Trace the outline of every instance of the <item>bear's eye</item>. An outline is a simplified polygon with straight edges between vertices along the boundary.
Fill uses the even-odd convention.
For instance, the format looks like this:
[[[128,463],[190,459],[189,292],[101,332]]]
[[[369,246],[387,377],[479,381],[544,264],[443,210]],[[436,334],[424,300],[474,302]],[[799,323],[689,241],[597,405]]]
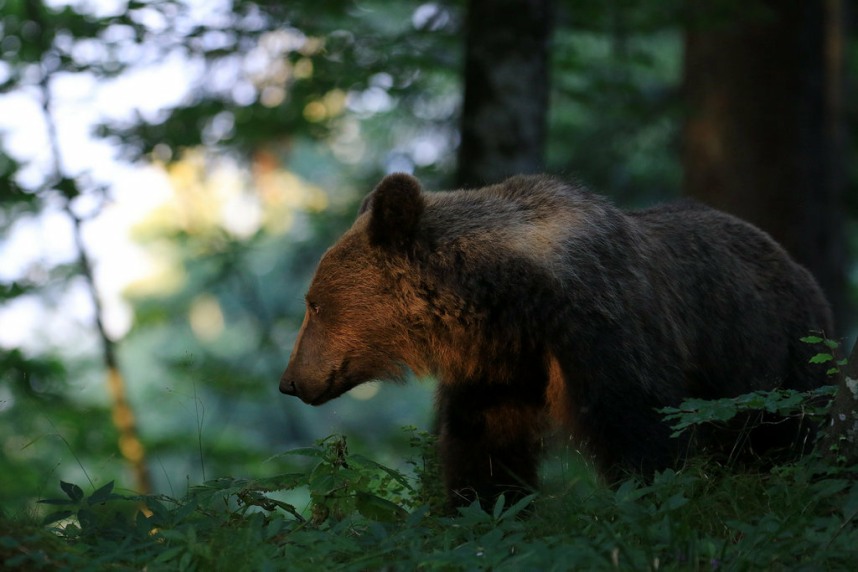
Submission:
[[[320,307],[317,303],[307,301],[307,305],[308,309],[314,314],[318,315],[320,311]]]

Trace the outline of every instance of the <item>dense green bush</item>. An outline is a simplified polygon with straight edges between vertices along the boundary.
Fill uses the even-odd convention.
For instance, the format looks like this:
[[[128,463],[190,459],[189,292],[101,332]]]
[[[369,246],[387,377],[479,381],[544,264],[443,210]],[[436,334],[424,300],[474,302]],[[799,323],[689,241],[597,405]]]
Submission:
[[[566,479],[549,478],[542,491],[508,507],[501,497],[489,513],[472,504],[453,516],[445,514],[432,437],[409,428],[414,458],[411,471],[396,471],[348,450],[345,436],[332,436],[311,447],[289,451],[271,460],[291,470],[264,479],[216,479],[191,488],[185,497],[120,495],[110,483],[88,494],[75,484],[61,482],[62,497],[41,501],[53,510],[39,523],[32,518],[4,516],[0,525],[0,556],[5,570],[62,569],[75,570],[128,569],[165,570],[266,570],[469,569],[516,570],[621,569],[625,570],[850,569],[858,559],[858,486],[847,469],[826,465],[814,456],[764,472],[733,472],[718,463],[696,460],[679,470],[663,471],[650,484],[631,478],[613,487],[602,486],[593,479],[568,473]],[[699,407],[686,407],[697,423],[717,422],[725,417],[723,402],[701,415]],[[759,397],[765,407],[785,400],[779,392]],[[739,412],[752,398],[737,398],[733,406]],[[679,415],[680,424],[689,425],[690,420]]]

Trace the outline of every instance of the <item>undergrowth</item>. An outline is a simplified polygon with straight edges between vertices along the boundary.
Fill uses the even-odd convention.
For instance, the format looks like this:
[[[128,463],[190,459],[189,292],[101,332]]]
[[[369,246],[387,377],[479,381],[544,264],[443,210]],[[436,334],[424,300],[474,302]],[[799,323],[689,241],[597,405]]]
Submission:
[[[502,497],[488,513],[475,504],[459,510],[455,516],[445,515],[432,437],[410,428],[415,461],[408,475],[348,451],[345,436],[331,436],[312,447],[290,451],[276,459],[302,468],[263,479],[220,478],[195,486],[182,499],[161,495],[138,496],[118,494],[111,483],[88,493],[75,484],[61,482],[58,497],[40,501],[52,511],[41,521],[11,514],[0,517],[0,558],[4,570],[254,570],[562,570],[579,569],[664,570],[853,569],[858,559],[858,486],[844,469],[825,465],[813,456],[766,472],[732,472],[719,463],[696,461],[680,470],[660,472],[649,484],[631,478],[611,488],[579,476],[546,483],[542,490],[509,507]],[[712,405],[719,414],[707,416],[700,403],[687,408],[695,423],[718,422],[728,404]],[[742,410],[749,398],[736,399],[735,408]],[[679,424],[690,421],[675,411]],[[770,397],[779,402],[795,396]]]

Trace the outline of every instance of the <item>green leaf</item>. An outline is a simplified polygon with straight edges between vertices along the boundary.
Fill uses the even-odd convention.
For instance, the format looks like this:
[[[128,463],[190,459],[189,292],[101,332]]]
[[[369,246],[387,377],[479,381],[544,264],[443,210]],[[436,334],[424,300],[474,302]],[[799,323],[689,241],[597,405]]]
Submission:
[[[197,503],[195,499],[191,499],[190,501],[180,506],[173,514],[173,521],[178,523],[183,521],[189,517],[197,508]]]
[[[635,480],[631,479],[623,482],[614,495],[617,503],[623,503],[636,501],[647,493],[647,489],[641,487]]]
[[[43,499],[36,502],[39,504],[56,505],[60,506],[65,505],[72,505],[76,504],[75,502],[67,499]]]
[[[78,486],[74,484],[63,481],[61,480],[60,485],[62,489],[69,497],[72,501],[77,502],[81,501],[84,497],[84,493],[82,489]]]
[[[172,560],[181,554],[185,550],[184,546],[179,545],[167,549],[163,551],[155,558],[153,562],[160,564],[166,563]]]
[[[492,515],[494,520],[498,520],[500,517],[503,511],[505,503],[505,495],[501,494],[496,500],[493,509]]]
[[[318,448],[312,447],[307,447],[303,448],[299,448],[290,450],[283,453],[280,455],[289,455],[311,457],[321,458],[325,456],[325,451]]]
[[[685,497],[683,493],[677,493],[665,501],[662,506],[665,510],[671,511],[680,508],[685,505],[690,501]]]
[[[537,496],[537,494],[530,494],[521,499],[505,511],[503,513],[498,520],[500,521],[513,519],[520,513],[529,507]]]
[[[358,454],[354,454],[349,457],[350,462],[358,464],[363,466],[377,469],[384,472],[390,476],[409,491],[413,491],[413,488],[404,475],[398,471],[385,466],[362,455]]]
[[[396,504],[384,498],[368,493],[361,491],[357,491],[356,496],[356,508],[361,515],[369,519],[382,522],[391,522],[404,520],[409,513]]]
[[[312,495],[313,494],[317,494],[326,495],[335,488],[337,480],[328,472],[317,471],[312,474],[308,480],[308,487]]]
[[[82,529],[95,530],[99,523],[97,514],[90,509],[81,508],[77,513],[78,522],[79,522]]]
[[[112,491],[114,487],[114,481],[111,481],[106,484],[92,493],[88,499],[89,504],[94,504],[103,503],[110,499]]]
[[[858,515],[858,484],[853,484],[848,494],[844,495],[845,497],[841,505],[842,514],[847,521],[854,518],[857,513]]]
[[[43,518],[42,523],[43,525],[47,525],[72,516],[74,512],[70,510],[64,510],[60,511],[57,511],[50,513]]]
[[[810,344],[816,344],[820,343],[824,341],[822,337],[816,336],[808,336],[800,338],[800,341]]]
[[[810,363],[817,364],[824,363],[830,361],[834,359],[832,354],[828,353],[819,353],[812,357],[809,361]]]
[[[152,514],[150,518],[157,525],[161,525],[166,522],[170,522],[170,510],[160,501],[154,497],[147,497],[145,501],[146,507],[150,510]]]

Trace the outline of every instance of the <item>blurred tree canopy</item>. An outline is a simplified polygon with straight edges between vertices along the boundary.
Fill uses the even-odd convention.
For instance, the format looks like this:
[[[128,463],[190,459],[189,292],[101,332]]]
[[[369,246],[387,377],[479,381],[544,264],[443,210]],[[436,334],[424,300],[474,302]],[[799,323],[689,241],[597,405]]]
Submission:
[[[19,145],[22,126],[9,119],[0,123],[0,256],[6,256],[16,234],[35,224],[54,224],[75,247],[65,258],[40,257],[0,273],[0,311],[39,305],[46,320],[25,342],[0,345],[0,470],[4,483],[0,504],[21,507],[61,478],[136,485],[116,443],[121,438],[104,380],[104,347],[114,347],[155,489],[180,493],[187,482],[220,475],[270,472],[264,460],[278,451],[338,431],[349,433],[383,459],[407,438],[394,430],[402,424],[429,425],[430,384],[365,388],[322,409],[308,409],[278,396],[276,387],[303,314],[303,291],[320,254],[351,221],[361,198],[386,171],[413,171],[430,190],[494,176],[462,173],[472,109],[468,105],[466,47],[486,31],[484,19],[468,20],[466,1],[411,2],[338,0],[326,2],[139,0],[47,2],[0,0],[0,108],[26,110],[33,119],[34,146]],[[517,154],[543,145],[530,164],[583,182],[624,205],[637,206],[680,195],[683,178],[683,85],[693,71],[683,49],[688,15],[684,3],[617,1],[586,4],[557,0],[545,4],[536,45],[545,45],[546,70],[524,85],[540,91],[525,116],[546,122]],[[99,301],[102,275],[111,271],[88,253],[87,232],[121,195],[122,187],[102,165],[111,162],[155,169],[170,186],[170,201],[136,218],[132,236],[158,260],[157,271],[123,291],[133,307],[132,329],[120,336],[92,325],[108,309],[67,293],[79,289]],[[75,112],[90,111],[88,142],[70,139]],[[705,18],[753,17],[746,3],[723,0],[724,11]],[[855,243],[854,202],[834,204]],[[858,47],[854,36],[846,36],[845,68],[855,76]],[[69,313],[81,316],[64,336],[55,335],[52,319]],[[858,120],[855,98],[843,100],[844,130]],[[858,174],[853,163],[844,180],[853,197]],[[488,52],[496,58],[520,56],[513,50]],[[77,145],[110,151],[79,154]],[[475,145],[493,135],[484,128]]]

